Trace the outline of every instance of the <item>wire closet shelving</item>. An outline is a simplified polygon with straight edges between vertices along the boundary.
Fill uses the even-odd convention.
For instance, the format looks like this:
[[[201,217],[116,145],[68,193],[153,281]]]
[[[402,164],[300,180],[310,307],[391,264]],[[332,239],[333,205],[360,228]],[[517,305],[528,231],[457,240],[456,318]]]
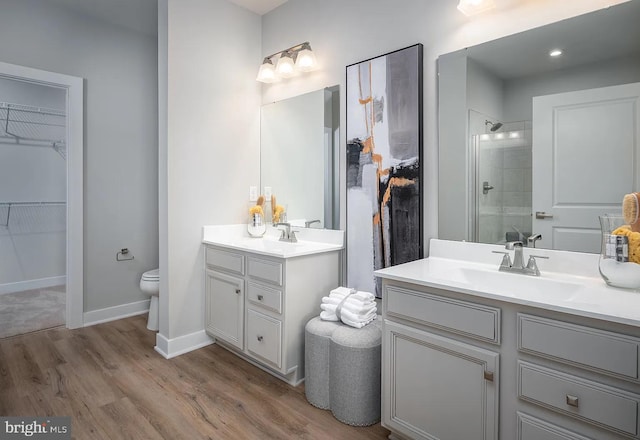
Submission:
[[[67,152],[65,139],[66,129],[66,113],[61,110],[10,103],[0,102],[0,143],[5,144],[52,148],[65,160]]]

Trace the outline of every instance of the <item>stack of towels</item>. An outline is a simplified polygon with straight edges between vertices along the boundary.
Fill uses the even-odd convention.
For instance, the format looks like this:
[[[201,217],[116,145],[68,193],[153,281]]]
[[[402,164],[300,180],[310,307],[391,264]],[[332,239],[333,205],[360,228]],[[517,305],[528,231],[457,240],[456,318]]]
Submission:
[[[359,291],[344,287],[338,287],[330,292],[330,295],[322,298],[320,319],[328,321],[341,321],[345,324],[357,328],[363,327],[376,319],[377,311],[375,297],[372,293]]]

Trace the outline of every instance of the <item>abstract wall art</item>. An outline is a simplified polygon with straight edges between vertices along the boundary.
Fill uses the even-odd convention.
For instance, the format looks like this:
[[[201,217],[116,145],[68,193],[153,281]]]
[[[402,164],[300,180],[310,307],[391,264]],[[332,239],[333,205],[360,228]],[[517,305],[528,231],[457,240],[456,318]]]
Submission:
[[[347,185],[346,201],[347,213],[347,283],[349,287],[372,292],[381,297],[381,289],[373,274],[375,270],[422,258],[422,167],[421,163],[423,131],[422,102],[422,88],[423,46],[418,44],[346,67],[347,147],[346,151]]]

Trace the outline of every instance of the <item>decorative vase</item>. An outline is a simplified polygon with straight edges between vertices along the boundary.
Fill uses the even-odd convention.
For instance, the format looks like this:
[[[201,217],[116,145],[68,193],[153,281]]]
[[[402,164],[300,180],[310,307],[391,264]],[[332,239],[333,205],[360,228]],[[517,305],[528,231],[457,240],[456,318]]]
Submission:
[[[249,221],[247,226],[248,234],[252,237],[257,237],[255,238],[261,237],[265,234],[266,230],[266,225],[263,214],[259,213],[254,213],[249,215]]]
[[[640,233],[632,231],[621,215],[617,214],[606,214],[599,217],[601,228],[602,237],[601,252],[599,262],[599,272],[606,283],[610,286],[631,289],[640,289],[640,264],[634,263],[636,253],[640,251]]]

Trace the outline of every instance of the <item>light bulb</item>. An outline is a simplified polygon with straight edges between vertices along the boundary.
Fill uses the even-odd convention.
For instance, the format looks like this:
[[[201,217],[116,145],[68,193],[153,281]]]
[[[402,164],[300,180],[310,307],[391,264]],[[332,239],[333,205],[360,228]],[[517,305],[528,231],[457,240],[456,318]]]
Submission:
[[[295,64],[297,69],[304,72],[311,71],[315,69],[317,64],[315,55],[311,49],[309,43],[304,43],[302,49],[298,52]]]
[[[270,59],[266,58],[265,59],[260,67],[256,80],[260,82],[266,83],[270,83],[277,82],[279,79],[276,73],[275,67],[274,66]]]
[[[495,7],[495,4],[494,0],[460,0],[457,9],[466,15],[469,16],[481,13],[486,11]]]
[[[281,76],[287,78],[295,75],[295,67],[294,62],[291,56],[287,53],[283,53],[280,57],[276,65],[276,72]]]

